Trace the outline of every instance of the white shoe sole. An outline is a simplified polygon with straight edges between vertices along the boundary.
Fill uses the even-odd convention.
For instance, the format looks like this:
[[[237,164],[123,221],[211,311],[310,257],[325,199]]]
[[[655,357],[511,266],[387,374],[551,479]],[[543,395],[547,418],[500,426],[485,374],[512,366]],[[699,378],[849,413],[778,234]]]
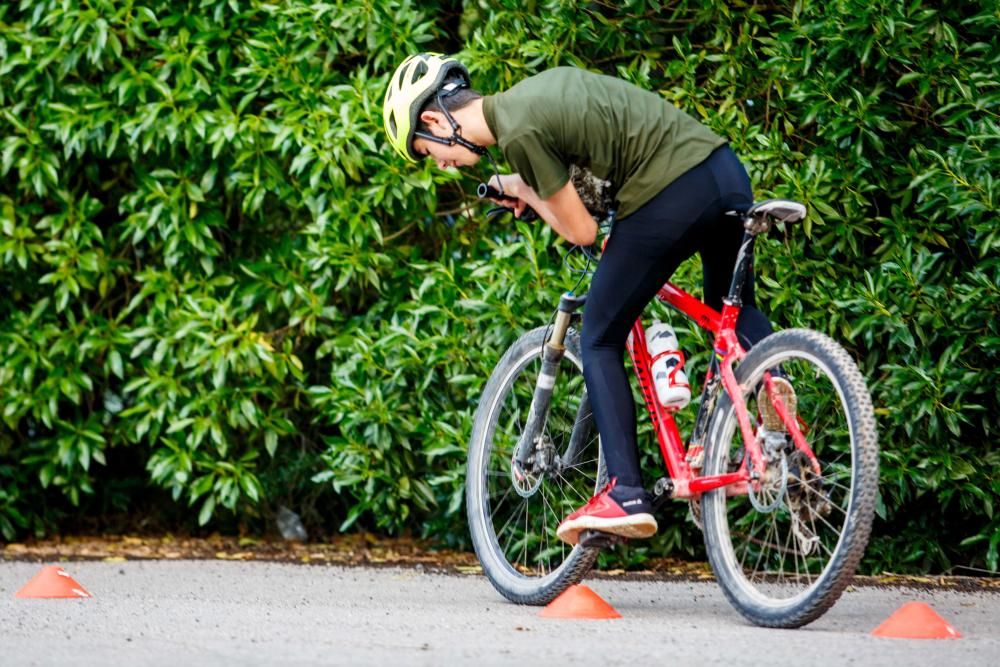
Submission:
[[[658,528],[656,520],[650,513],[641,513],[626,517],[614,518],[604,518],[592,516],[584,516],[572,521],[564,521],[557,529],[557,536],[565,542],[575,546],[578,542],[580,533],[586,530],[592,530],[616,535],[627,538],[638,539],[648,538],[655,534]]]

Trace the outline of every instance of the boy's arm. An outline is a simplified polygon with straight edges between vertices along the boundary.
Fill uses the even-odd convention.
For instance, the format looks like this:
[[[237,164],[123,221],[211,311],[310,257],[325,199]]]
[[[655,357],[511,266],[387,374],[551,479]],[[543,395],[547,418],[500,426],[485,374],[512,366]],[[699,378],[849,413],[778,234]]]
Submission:
[[[563,187],[547,199],[541,199],[533,189],[525,183],[518,174],[500,176],[504,192],[520,199],[515,208],[515,214],[520,215],[526,205],[534,209],[558,234],[571,243],[579,245],[592,245],[597,238],[597,224],[584,205],[571,181],[567,181]],[[496,177],[492,177],[491,184],[497,187]]]

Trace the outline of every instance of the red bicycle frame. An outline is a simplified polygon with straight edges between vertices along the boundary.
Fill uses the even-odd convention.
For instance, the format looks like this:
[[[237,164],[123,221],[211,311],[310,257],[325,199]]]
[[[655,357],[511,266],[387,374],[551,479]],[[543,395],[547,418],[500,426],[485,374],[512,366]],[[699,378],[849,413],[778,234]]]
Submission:
[[[731,299],[726,299],[721,314],[672,283],[667,283],[658,292],[657,297],[686,315],[702,328],[714,334],[713,348],[716,362],[710,365],[703,386],[702,401],[708,400],[708,389],[713,379],[713,368],[718,368],[722,385],[733,401],[737,419],[752,469],[744,462],[737,472],[708,476],[698,475],[688,462],[685,446],[673,416],[678,408],[665,408],[659,403],[653,386],[651,368],[652,361],[646,345],[645,331],[640,318],[635,322],[627,345],[656,434],[672,487],[671,497],[681,499],[693,499],[710,490],[726,487],[728,495],[747,494],[748,484],[759,478],[767,468],[763,452],[746,407],[745,395],[750,389],[738,384],[732,366],[745,357],[747,353],[737,339],[735,329],[741,307]],[[767,392],[798,448],[808,457],[818,475],[819,465],[795,419],[791,418],[771,382],[770,373],[765,373],[764,380]]]

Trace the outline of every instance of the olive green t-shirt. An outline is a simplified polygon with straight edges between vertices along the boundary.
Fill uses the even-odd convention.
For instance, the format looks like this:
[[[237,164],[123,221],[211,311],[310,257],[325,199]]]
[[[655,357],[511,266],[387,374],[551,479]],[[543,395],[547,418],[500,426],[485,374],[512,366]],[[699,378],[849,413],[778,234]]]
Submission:
[[[555,194],[571,177],[580,192],[579,177],[618,203],[618,217],[629,216],[687,170],[706,159],[713,150],[727,141],[653,92],[642,89],[622,80],[571,67],[558,67],[523,80],[506,91],[484,98],[483,109],[485,119],[508,163],[543,200]]]

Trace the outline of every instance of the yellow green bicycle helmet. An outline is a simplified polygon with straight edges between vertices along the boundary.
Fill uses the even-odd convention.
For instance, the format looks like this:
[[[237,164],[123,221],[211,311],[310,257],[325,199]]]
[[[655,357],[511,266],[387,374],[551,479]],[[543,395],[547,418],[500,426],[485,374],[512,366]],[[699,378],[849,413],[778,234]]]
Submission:
[[[395,70],[387,88],[383,105],[383,114],[385,129],[390,143],[395,151],[411,162],[416,162],[422,157],[414,151],[413,140],[415,136],[440,143],[451,145],[458,143],[482,155],[485,149],[463,139],[459,134],[460,128],[448,111],[442,108],[453,129],[452,138],[445,139],[416,130],[422,107],[434,96],[441,98],[469,86],[469,73],[465,66],[453,58],[433,53],[421,53],[409,57]]]

